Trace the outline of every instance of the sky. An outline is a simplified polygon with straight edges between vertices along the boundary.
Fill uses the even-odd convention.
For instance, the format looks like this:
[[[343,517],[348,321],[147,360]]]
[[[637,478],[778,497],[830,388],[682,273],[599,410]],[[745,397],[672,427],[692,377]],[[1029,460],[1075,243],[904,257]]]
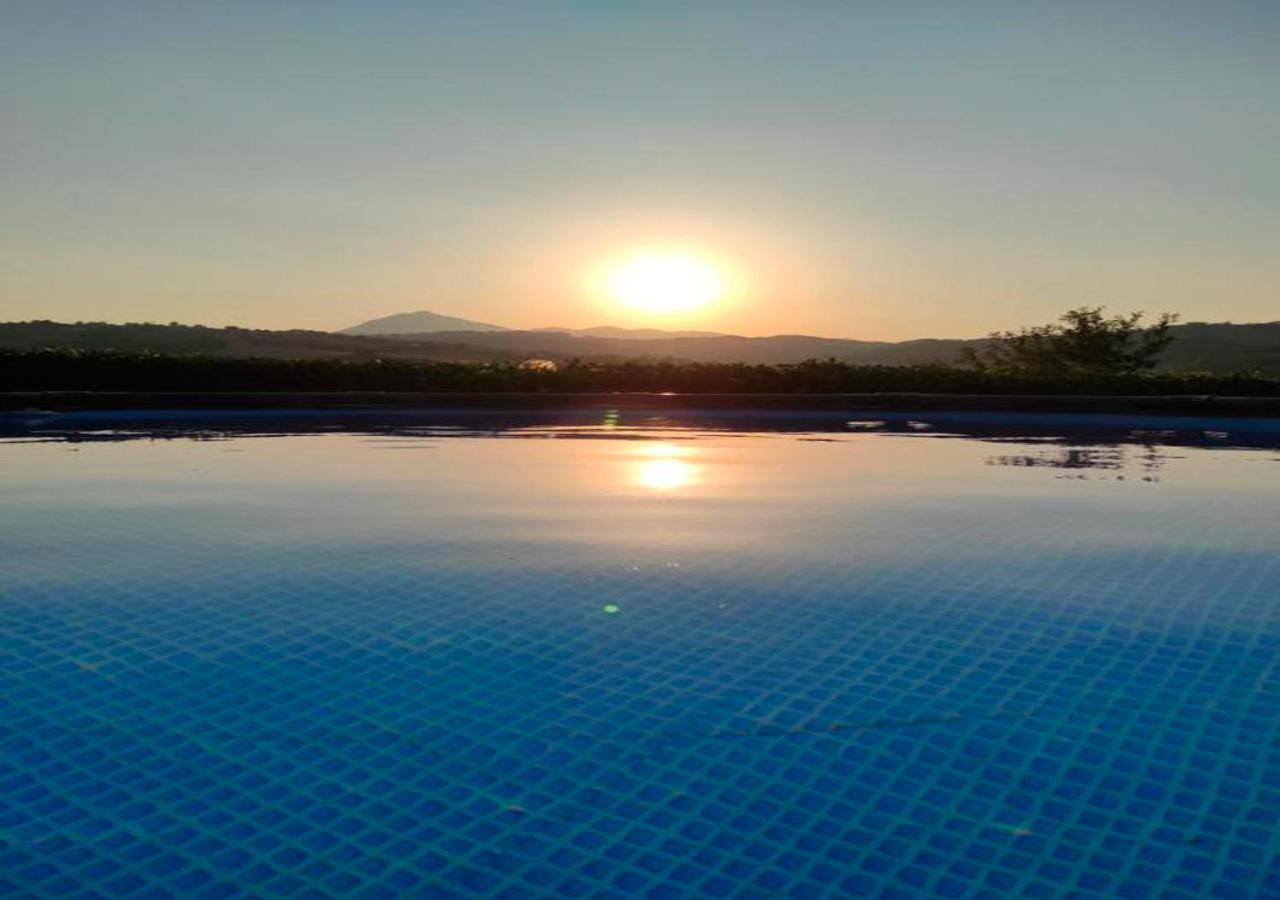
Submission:
[[[1280,320],[1280,2],[1251,2],[911,2],[753,2],[749,0],[460,3],[310,0],[245,3],[5,1],[0,48],[0,318],[172,322],[332,330],[385,314],[422,309],[515,327],[617,325],[709,328],[743,334],[806,333],[869,339],[969,336],[1044,321],[1080,304],[1181,313],[1190,322]],[[675,248],[716,269],[730,285],[726,297],[702,310],[663,317],[617,306],[598,288],[601,268],[640,252]]]

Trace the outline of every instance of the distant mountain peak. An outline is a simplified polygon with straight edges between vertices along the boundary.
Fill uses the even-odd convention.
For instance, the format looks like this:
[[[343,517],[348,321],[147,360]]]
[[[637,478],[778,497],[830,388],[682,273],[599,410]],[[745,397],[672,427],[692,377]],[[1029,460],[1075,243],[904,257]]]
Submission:
[[[401,313],[370,320],[341,330],[336,333],[348,335],[379,335],[408,334],[443,331],[461,331],[496,332],[510,330],[505,327],[422,310],[413,312]]]
[[[528,329],[515,329],[422,310],[391,315],[371,320],[340,330],[338,334],[358,336],[419,335],[441,332],[500,332],[523,331],[535,333],[554,333],[585,337],[631,340],[656,340],[674,338],[704,338],[725,336],[720,332],[689,330],[667,330],[651,328],[625,328],[613,326],[599,326],[587,328],[547,327]]]

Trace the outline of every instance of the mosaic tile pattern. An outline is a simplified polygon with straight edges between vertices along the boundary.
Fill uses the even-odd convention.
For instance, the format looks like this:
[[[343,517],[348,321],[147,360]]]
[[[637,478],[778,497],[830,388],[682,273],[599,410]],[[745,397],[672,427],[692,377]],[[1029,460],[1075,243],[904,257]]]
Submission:
[[[376,526],[391,516],[386,495],[371,490],[334,498],[303,478],[278,488],[330,526],[248,529],[210,492],[140,509],[149,481],[113,486],[142,448],[113,446],[84,501],[40,502],[29,481],[0,520],[9,572],[2,581],[4,708],[0,738],[0,893],[36,897],[998,897],[1251,898],[1280,895],[1280,522],[1264,512],[1280,495],[1273,451],[1237,451],[1214,464],[1256,467],[1252,497],[1166,480],[1109,500],[1074,482],[1054,482],[1037,502],[990,487],[1019,477],[1043,491],[1054,475],[1037,464],[1015,471],[989,462],[1010,449],[965,441],[969,499],[889,498],[873,518],[852,517],[852,485],[790,520],[772,546],[690,552],[676,540],[637,541],[621,549],[591,535],[530,537],[524,524],[568,514],[549,504],[486,538],[433,528],[407,542]],[[473,447],[444,439],[433,461],[481,484],[477,512],[508,518],[519,494],[483,491],[484,472],[466,467]],[[1122,548],[1086,527],[1091,515],[1147,515],[1153,502],[1161,525]],[[910,441],[928,457],[957,441],[865,435],[846,448],[784,440],[787,454],[858,453],[859,441]],[[805,502],[783,477],[772,507],[735,506],[737,517],[775,515]],[[249,490],[205,455],[197,459],[235,500]],[[295,437],[234,441],[250,458]],[[351,443],[354,462],[376,466],[375,439]],[[748,438],[719,437],[711,444],[733,461]],[[1182,521],[1224,523],[1214,536],[1183,532]],[[506,441],[502,452],[518,467],[526,442]],[[773,445],[751,444],[768,470]],[[723,529],[747,528],[727,511]],[[50,493],[65,470],[48,468]]]

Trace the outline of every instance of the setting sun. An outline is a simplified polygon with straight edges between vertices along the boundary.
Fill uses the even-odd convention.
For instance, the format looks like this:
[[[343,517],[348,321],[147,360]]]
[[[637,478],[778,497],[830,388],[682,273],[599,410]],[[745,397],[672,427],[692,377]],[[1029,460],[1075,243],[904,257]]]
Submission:
[[[725,280],[714,267],[691,256],[676,254],[660,255],[654,254],[634,257],[622,263],[608,276],[607,285],[609,295],[621,304],[636,311],[655,314],[667,314],[692,312],[722,298],[726,292]]]

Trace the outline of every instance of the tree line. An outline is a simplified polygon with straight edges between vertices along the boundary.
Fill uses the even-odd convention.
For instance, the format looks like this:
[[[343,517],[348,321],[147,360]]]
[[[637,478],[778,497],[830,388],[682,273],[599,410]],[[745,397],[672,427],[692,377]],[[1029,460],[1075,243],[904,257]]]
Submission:
[[[810,360],[793,364],[687,363],[651,360],[609,362],[572,361],[557,366],[529,366],[509,362],[475,363],[426,362],[400,359],[352,360],[238,358],[58,349],[27,351],[0,351],[0,391],[136,391],[245,392],[274,391],[541,392],[839,393],[906,392],[980,394],[1047,394],[1280,396],[1280,380],[1246,374],[1081,371],[1048,373],[943,365],[856,365],[833,360]]]

